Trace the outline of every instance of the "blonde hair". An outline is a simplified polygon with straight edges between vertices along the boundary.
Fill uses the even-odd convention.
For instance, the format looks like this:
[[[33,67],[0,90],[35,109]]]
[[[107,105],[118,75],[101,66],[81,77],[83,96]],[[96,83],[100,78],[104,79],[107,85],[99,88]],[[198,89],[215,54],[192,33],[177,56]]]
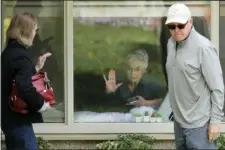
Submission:
[[[6,36],[7,40],[12,39],[18,40],[17,41],[17,42],[25,46],[31,46],[33,42],[33,40],[32,33],[35,28],[35,27],[37,24],[37,19],[30,13],[25,12],[23,13],[22,13],[15,15],[12,19],[8,28],[6,32]]]

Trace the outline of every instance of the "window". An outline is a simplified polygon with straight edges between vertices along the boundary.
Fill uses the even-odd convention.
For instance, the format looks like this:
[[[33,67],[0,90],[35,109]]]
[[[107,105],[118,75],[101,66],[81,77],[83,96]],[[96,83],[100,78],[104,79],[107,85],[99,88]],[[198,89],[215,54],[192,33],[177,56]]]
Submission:
[[[19,0],[15,1],[3,1],[3,5],[4,11],[3,10],[4,32],[4,43],[5,41],[5,33],[12,17],[16,13],[29,12],[35,15],[38,19],[38,23],[39,31],[35,37],[33,44],[34,45],[29,52],[33,55],[33,61],[36,62],[36,58],[47,51],[51,51],[52,55],[46,62],[44,67],[44,71],[47,71],[50,81],[51,79],[51,84],[54,89],[56,95],[56,99],[57,105],[51,110],[43,113],[44,121],[47,122],[64,122],[64,75],[63,77],[64,71],[64,36],[63,19],[64,21],[63,14],[63,2],[59,1],[53,5],[53,1],[24,1]]]
[[[161,21],[165,21],[165,10],[174,2],[164,1],[143,1],[138,3],[134,1],[119,1],[115,2],[109,1],[65,1],[63,2],[41,1],[42,11],[38,14],[40,31],[39,33],[42,40],[50,36],[55,36],[52,42],[53,52],[54,63],[48,65],[49,74],[53,75],[52,80],[52,84],[57,95],[57,105],[53,111],[47,112],[44,116],[46,122],[61,122],[57,123],[34,124],[35,133],[43,134],[50,133],[49,137],[55,139],[63,137],[68,133],[68,139],[74,139],[74,135],[78,139],[85,138],[88,134],[93,139],[93,133],[104,134],[108,136],[111,133],[148,133],[157,134],[159,138],[174,138],[163,134],[173,134],[173,123],[168,120],[163,120],[163,123],[135,123],[136,119],[125,120],[126,116],[132,116],[129,112],[125,105],[115,105],[109,100],[105,91],[105,82],[103,76],[105,73],[107,80],[109,70],[114,68],[116,75],[117,83],[121,83],[129,72],[143,72],[142,68],[132,65],[126,65],[126,58],[135,50],[141,49],[146,51],[148,55],[148,65],[143,77],[144,85],[150,82],[158,85],[159,89],[156,97],[162,98],[165,102],[167,93],[165,76],[162,63],[165,61],[165,50],[164,46],[169,36],[167,29]],[[218,28],[213,28],[214,24],[209,21],[216,17],[211,15],[209,9],[213,2],[205,1],[184,1],[190,8],[198,31],[205,36],[217,42],[216,37],[211,35]],[[4,1],[3,6],[4,25],[7,25],[8,18],[12,17],[15,3],[17,1]],[[27,0],[21,10],[34,11],[38,2],[27,2]],[[220,49],[223,42],[220,34]],[[220,51],[221,61],[224,53]],[[221,1],[220,12],[224,5]],[[162,106],[162,105],[155,109],[159,111]],[[222,31],[222,25],[220,25],[220,32]],[[211,12],[216,12],[215,7]],[[167,103],[162,103],[168,108]],[[222,14],[220,13],[220,21]],[[50,63],[50,59],[46,61]]]
[[[105,1],[101,2],[93,2],[75,1],[74,12],[74,105],[74,122],[88,122],[95,123],[99,122],[122,123],[127,122],[131,123],[135,122],[139,122],[137,116],[152,116],[159,114],[164,117],[163,122],[170,122],[169,118],[172,114],[164,110],[169,108],[169,100],[167,96],[167,84],[165,78],[166,75],[164,67],[166,59],[166,45],[170,34],[166,26],[164,25],[166,17],[164,17],[167,9],[171,4],[163,1],[155,2],[146,1],[141,4],[134,2],[109,2]],[[205,2],[199,3],[200,2],[189,5],[192,12],[195,29],[208,38],[210,38],[209,3]],[[133,105],[127,105],[132,101],[138,99],[141,107]],[[144,120],[143,117],[141,122],[150,122],[155,120]]]

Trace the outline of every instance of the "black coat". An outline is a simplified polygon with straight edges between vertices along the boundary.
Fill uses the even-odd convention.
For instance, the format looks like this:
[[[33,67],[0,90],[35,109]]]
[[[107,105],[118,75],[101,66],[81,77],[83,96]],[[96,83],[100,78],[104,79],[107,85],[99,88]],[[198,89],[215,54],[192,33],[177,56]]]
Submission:
[[[36,91],[32,84],[31,78],[36,72],[34,64],[32,62],[32,58],[26,47],[19,44],[16,40],[10,39],[7,44],[5,49],[2,53],[1,58],[1,111],[2,119],[1,123],[3,128],[5,127],[9,127],[23,124],[42,123],[43,119],[41,113],[37,112],[43,105],[44,101],[42,97]],[[11,111],[9,107],[9,97],[12,90],[12,80],[15,79],[17,88],[19,92],[19,95],[28,105],[27,109],[31,112],[27,115],[20,114]]]

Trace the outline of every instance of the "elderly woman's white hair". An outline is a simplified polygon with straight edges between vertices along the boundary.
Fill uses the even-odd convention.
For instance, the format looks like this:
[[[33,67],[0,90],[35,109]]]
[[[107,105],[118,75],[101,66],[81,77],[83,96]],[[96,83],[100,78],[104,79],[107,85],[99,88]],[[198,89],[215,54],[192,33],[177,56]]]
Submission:
[[[128,55],[126,59],[126,61],[127,63],[131,61],[141,61],[145,63],[144,67],[143,65],[144,68],[142,69],[147,69],[148,65],[148,60],[149,58],[147,52],[143,49],[138,49]]]

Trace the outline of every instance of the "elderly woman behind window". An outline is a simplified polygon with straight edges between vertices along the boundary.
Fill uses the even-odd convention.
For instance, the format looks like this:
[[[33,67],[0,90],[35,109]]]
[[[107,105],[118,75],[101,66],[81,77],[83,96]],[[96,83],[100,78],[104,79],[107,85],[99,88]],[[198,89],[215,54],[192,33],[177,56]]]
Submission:
[[[138,106],[147,106],[156,107],[160,105],[161,103],[161,99],[162,95],[159,94],[164,90],[161,86],[160,86],[154,83],[150,83],[146,82],[143,81],[143,76],[148,66],[148,55],[145,50],[137,50],[127,56],[124,71],[125,69],[126,78],[125,80],[119,83],[117,83],[116,78],[116,74],[114,70],[110,69],[108,76],[108,80],[105,75],[103,75],[105,82],[107,95],[114,105],[123,105],[132,104],[129,102],[134,100],[133,104],[131,105]]]

